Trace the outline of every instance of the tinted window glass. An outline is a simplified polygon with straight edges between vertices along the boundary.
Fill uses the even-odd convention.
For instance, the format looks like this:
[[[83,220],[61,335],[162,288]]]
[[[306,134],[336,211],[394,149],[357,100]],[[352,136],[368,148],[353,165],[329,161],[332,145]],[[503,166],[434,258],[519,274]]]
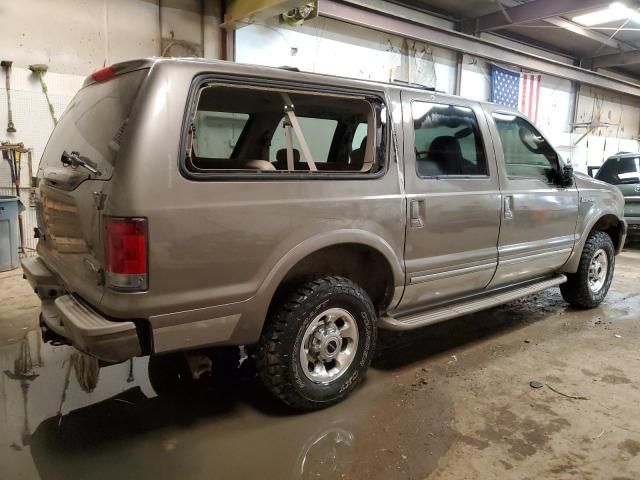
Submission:
[[[596,178],[611,184],[633,184],[640,183],[640,157],[624,158],[612,157],[607,160],[597,173]]]
[[[109,81],[93,83],[81,89],[67,107],[48,141],[42,160],[41,167],[54,166],[59,168],[62,151],[77,151],[81,156],[86,157],[101,174],[101,179],[107,179],[111,177],[123,137],[125,134],[130,112],[141,85],[148,73],[148,68],[119,75]]]
[[[418,175],[424,177],[450,175],[487,175],[485,154],[479,129],[476,118],[471,108],[422,102],[412,102],[412,109],[415,137],[414,144],[416,156],[416,166]]]
[[[501,141],[506,169],[508,176],[512,178],[535,178],[547,182],[552,180],[557,170],[558,162],[557,154],[541,135],[529,122],[518,116],[506,114],[493,114],[494,119]]]
[[[281,89],[211,83],[202,88],[191,119],[187,148],[186,168],[196,173],[226,171],[254,173],[258,171],[283,172],[295,171],[374,172],[381,170],[383,158],[376,150],[382,138],[382,120],[377,122],[372,104],[363,98],[309,94]],[[355,134],[362,135],[361,141],[366,138],[370,131],[379,143],[354,151],[352,146]]]

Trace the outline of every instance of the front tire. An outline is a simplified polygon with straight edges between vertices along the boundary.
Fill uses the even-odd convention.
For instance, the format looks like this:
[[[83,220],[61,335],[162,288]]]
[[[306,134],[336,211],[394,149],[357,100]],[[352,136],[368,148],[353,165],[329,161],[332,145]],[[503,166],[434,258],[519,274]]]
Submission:
[[[369,297],[363,289],[345,277],[325,276],[306,283],[289,295],[281,305],[272,312],[265,327],[257,355],[257,365],[260,378],[269,391],[289,406],[299,410],[313,410],[327,407],[341,401],[361,382],[373,356],[377,337],[375,309]]]
[[[568,281],[560,286],[561,294],[565,300],[575,307],[587,309],[596,307],[603,301],[610,287],[613,277],[615,262],[615,251],[613,243],[609,235],[600,231],[595,231],[590,234],[583,249],[577,273],[567,275]]]

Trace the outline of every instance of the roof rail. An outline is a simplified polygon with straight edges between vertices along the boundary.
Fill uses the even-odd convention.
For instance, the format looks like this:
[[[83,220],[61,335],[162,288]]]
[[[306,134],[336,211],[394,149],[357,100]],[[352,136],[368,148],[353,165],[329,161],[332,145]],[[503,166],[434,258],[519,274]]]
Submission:
[[[417,88],[430,91],[436,91],[435,87],[426,86],[421,84],[405,81],[403,80],[395,79],[389,83],[396,84]]]
[[[296,72],[301,72],[301,71],[298,67],[288,66],[284,65],[286,66],[282,66],[278,67],[278,68],[289,71]]]

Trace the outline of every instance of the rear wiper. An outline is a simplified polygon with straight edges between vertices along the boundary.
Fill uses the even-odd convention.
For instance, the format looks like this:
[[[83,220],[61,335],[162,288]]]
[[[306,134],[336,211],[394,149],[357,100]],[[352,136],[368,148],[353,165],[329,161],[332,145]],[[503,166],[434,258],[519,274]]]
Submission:
[[[101,173],[89,159],[80,155],[78,151],[73,151],[69,154],[65,149],[62,154],[61,159],[61,163],[66,167],[78,168],[78,166],[82,167],[86,169],[90,172],[97,176],[101,176]]]

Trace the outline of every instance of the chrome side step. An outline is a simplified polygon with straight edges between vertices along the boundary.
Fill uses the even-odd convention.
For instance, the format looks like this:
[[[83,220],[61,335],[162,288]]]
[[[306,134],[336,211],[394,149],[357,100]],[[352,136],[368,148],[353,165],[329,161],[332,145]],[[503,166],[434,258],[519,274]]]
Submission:
[[[495,293],[454,304],[436,308],[415,314],[397,318],[387,315],[380,318],[378,324],[380,328],[395,331],[409,330],[429,325],[489,308],[503,304],[546,289],[557,286],[568,281],[565,275],[559,275],[555,277],[524,286],[508,290],[501,290]]]

